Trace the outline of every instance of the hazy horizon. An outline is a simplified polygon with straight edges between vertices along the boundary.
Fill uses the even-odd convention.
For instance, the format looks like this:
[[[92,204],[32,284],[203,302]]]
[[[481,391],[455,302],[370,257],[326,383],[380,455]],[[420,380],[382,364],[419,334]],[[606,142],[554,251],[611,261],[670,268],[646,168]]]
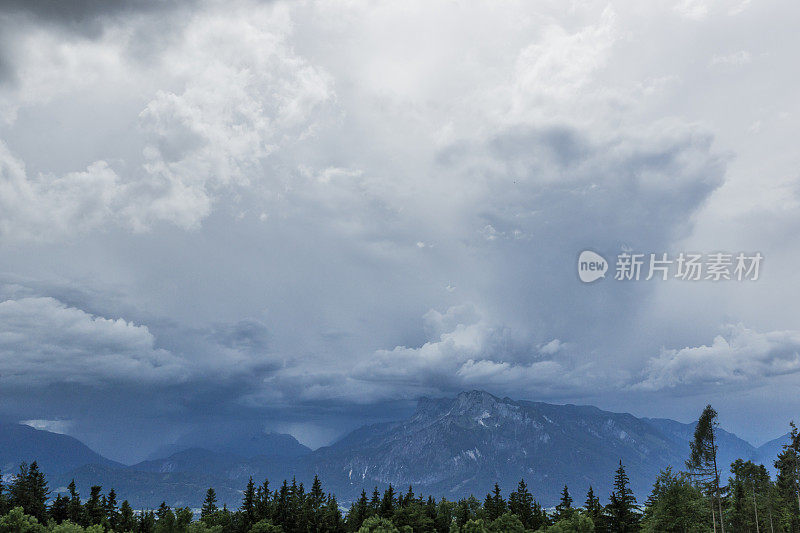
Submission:
[[[245,424],[237,428],[244,434],[251,431],[259,431],[265,434],[272,434],[289,435],[296,439],[299,443],[314,451],[333,444],[345,437],[354,430],[366,426],[354,421],[353,427],[347,428],[324,442],[319,442],[319,435],[314,435],[311,441],[305,440],[309,435],[295,434],[291,430],[277,431],[266,428],[259,428],[259,423]],[[146,450],[140,450],[137,456],[114,457],[115,450],[111,448],[108,455],[99,452],[106,457],[126,465],[132,465],[145,460],[164,458],[178,450],[169,448],[177,446],[184,449],[204,447],[200,444],[194,443],[193,444],[181,443],[181,436],[176,440],[162,443],[154,448]],[[78,436],[70,434],[69,425],[59,425],[58,421],[40,420],[22,420],[17,422],[32,428],[75,437],[81,440]],[[787,435],[787,431],[772,437],[766,437],[761,441],[751,441],[724,427],[720,428],[729,432],[746,441],[755,448]],[[399,421],[412,415],[417,407],[417,401],[415,401],[399,412],[396,417],[386,419],[385,421]],[[683,424],[695,423],[697,419],[675,420]],[[536,401],[534,400],[509,398],[513,401]],[[657,418],[643,415],[633,415],[639,418]],[[634,414],[627,411],[619,411],[628,414]],[[460,395],[469,391],[461,391]],[[447,396],[442,398],[449,399],[452,397]],[[581,406],[590,404],[574,404]],[[556,404],[554,405],[569,405],[569,404]]]

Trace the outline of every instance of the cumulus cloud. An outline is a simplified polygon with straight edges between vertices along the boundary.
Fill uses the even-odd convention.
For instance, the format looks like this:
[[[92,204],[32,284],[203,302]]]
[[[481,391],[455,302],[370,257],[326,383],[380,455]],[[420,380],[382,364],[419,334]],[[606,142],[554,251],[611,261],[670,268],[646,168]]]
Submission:
[[[26,287],[15,289],[0,285],[5,293],[18,294],[0,302],[0,382],[10,386],[37,387],[55,384],[74,384],[101,388],[111,384],[122,384],[135,387],[151,385],[179,390],[184,385],[207,389],[237,387],[240,393],[248,387],[249,382],[262,378],[280,366],[271,353],[267,327],[255,320],[244,320],[233,323],[218,323],[203,331],[192,330],[188,331],[177,326],[159,327],[160,338],[147,326],[122,318],[107,318],[65,303],[53,297],[36,295],[36,291]]]
[[[161,220],[186,228],[196,228],[209,214],[216,198],[228,188],[256,183],[266,175],[264,160],[274,152],[314,135],[316,109],[334,96],[328,75],[295,53],[287,42],[291,26],[286,8],[244,4],[199,11],[184,21],[178,38],[157,58],[158,86],[133,80],[155,65],[138,63],[128,52],[136,36],[117,21],[108,28],[107,35],[97,41],[79,36],[67,37],[38,28],[29,35],[20,35],[20,52],[27,60],[15,83],[0,87],[0,109],[8,123],[14,123],[20,108],[46,104],[53,99],[115,81],[154,91],[138,117],[144,147],[140,162],[128,162],[121,177],[103,160],[92,162],[85,172],[27,175],[24,163],[4,145],[0,145],[0,203],[15,207],[3,210],[0,230],[7,239],[57,238],[117,224],[135,231],[145,231]]]
[[[599,15],[598,20],[575,31],[570,31],[556,21],[549,23],[537,41],[523,48],[516,58],[513,81],[508,87],[508,97],[511,104],[505,118],[510,124],[530,121],[569,117],[574,120],[584,120],[598,111],[605,112],[605,105],[610,95],[607,87],[602,84],[592,84],[599,69],[609,60],[612,45],[620,36],[615,26],[616,18],[613,7],[607,6]]]
[[[112,319],[95,316],[48,297],[30,297],[0,302],[0,381],[6,385],[41,386],[57,383],[74,383],[92,386],[103,386],[116,383],[169,383],[186,379],[188,372],[185,360],[155,346],[155,339],[146,326],[139,326],[121,319]]]
[[[260,163],[274,151],[313,134],[315,120],[311,113],[333,96],[329,78],[324,72],[293,52],[286,42],[287,29],[291,27],[286,10],[248,7],[198,14],[185,29],[182,45],[168,51],[161,59],[182,87],[181,92],[159,91],[139,115],[149,141],[145,151],[145,165],[150,181],[147,185],[162,191],[148,210],[135,205],[128,211],[135,227],[148,227],[150,216],[171,221],[183,227],[194,227],[208,214],[215,190],[233,183],[243,185],[259,180],[264,171]]]
[[[675,11],[685,18],[696,20],[700,20],[706,17],[709,11],[709,2],[706,0],[682,0],[676,3],[674,7]]]
[[[724,55],[714,55],[711,60],[711,65],[736,66],[746,65],[752,61],[752,57],[751,53],[745,50],[740,50],[740,51]]]
[[[557,339],[553,339],[540,347],[539,351],[544,354],[551,355],[556,353],[564,348],[564,343]]]
[[[418,347],[398,346],[390,350],[379,350],[355,368],[352,377],[371,386],[371,394],[378,398],[403,396],[402,390],[412,388],[419,393],[432,392],[439,394],[474,388],[479,388],[523,394],[534,389],[540,394],[569,394],[588,385],[607,387],[621,382],[625,375],[574,359],[567,354],[557,355],[564,344],[557,340],[549,342],[539,349],[528,339],[516,337],[514,332],[501,325],[493,324],[472,305],[450,307],[444,314],[433,309],[425,315],[424,319],[430,340]]]
[[[13,155],[4,143],[0,140],[0,235],[13,240],[56,238],[99,227],[118,219],[118,209],[126,203],[125,188],[119,177],[105,161],[95,161],[84,171],[68,173],[62,176],[43,174],[34,177],[28,175],[24,163]]]
[[[770,377],[800,372],[800,331],[782,331],[758,332],[739,324],[727,326],[724,334],[716,336],[711,344],[677,349],[664,349],[658,357],[649,360],[643,379],[633,387],[643,390],[654,390],[683,387],[695,387],[736,384],[753,386]]]

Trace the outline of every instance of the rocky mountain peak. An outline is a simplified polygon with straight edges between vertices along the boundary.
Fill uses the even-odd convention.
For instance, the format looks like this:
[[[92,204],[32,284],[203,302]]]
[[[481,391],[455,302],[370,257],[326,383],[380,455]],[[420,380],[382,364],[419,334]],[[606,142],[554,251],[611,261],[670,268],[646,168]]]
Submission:
[[[455,414],[462,415],[474,412],[490,411],[495,411],[499,405],[509,403],[505,400],[502,400],[487,392],[478,390],[460,392],[455,399],[451,398],[445,398],[435,399],[424,397],[418,400],[416,412],[416,416],[440,416],[446,414]]]
[[[437,399],[423,398],[419,400],[416,412],[412,419],[412,423],[426,425],[443,421],[457,419],[459,424],[478,427],[494,426],[510,419],[521,419],[518,404],[508,399],[501,399],[485,391],[474,390],[460,393],[456,398],[444,399]]]
[[[459,393],[455,400],[455,406],[460,410],[469,411],[477,409],[494,409],[498,404],[507,403],[502,400],[487,392],[478,390],[472,390],[474,391],[463,392]]]

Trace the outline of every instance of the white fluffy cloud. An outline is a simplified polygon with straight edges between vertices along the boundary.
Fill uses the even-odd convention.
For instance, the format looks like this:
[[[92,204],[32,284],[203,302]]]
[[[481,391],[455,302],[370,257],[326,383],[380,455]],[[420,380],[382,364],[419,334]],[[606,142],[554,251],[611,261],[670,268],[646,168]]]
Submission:
[[[50,297],[31,297],[0,302],[0,381],[6,385],[36,386],[60,383],[74,383],[92,386],[103,386],[116,383],[135,384],[176,383],[186,379],[189,373],[185,360],[155,346],[155,339],[146,326],[139,326],[121,319],[111,319],[94,316]]]
[[[800,372],[800,331],[783,331],[757,332],[740,324],[728,326],[725,333],[715,337],[711,344],[677,349],[664,349],[658,357],[649,361],[643,380],[633,386],[637,389],[648,390],[682,387],[698,387],[736,384],[755,387],[769,377]]]
[[[178,92],[159,90],[140,115],[148,143],[144,153],[149,187],[160,191],[150,206],[133,205],[127,212],[135,228],[147,228],[151,218],[169,220],[183,227],[197,226],[208,213],[217,190],[231,184],[246,185],[264,179],[267,170],[260,164],[273,152],[314,134],[315,111],[333,96],[330,80],[324,72],[293,52],[286,40],[291,27],[287,9],[246,5],[231,9],[227,6],[198,14],[187,24],[180,45],[168,50],[160,60],[175,79],[166,86],[177,84],[183,89]]]
[[[536,390],[538,394],[571,394],[586,386],[605,388],[621,385],[627,377],[625,373],[576,359],[563,351],[564,344],[554,340],[537,349],[529,340],[517,337],[508,328],[491,323],[474,306],[464,305],[449,308],[444,314],[432,309],[423,317],[430,340],[418,347],[398,346],[390,350],[380,350],[356,367],[351,377],[371,385],[369,394],[379,398],[390,398],[402,396],[404,390],[415,389],[419,392],[442,391],[452,392],[475,388],[487,388],[494,391],[524,395],[525,391]],[[377,391],[376,386],[385,385]]]
[[[134,18],[131,27],[112,25],[98,42],[79,35],[56,34],[40,31],[19,35],[19,52],[25,64],[16,73],[16,83],[0,92],[0,108],[6,121],[13,125],[20,110],[47,104],[53,100],[107,87],[119,91],[121,85],[150,96],[138,115],[138,131],[143,148],[140,159],[124,162],[125,171],[119,173],[104,159],[90,163],[86,171],[29,175],[20,159],[3,143],[0,148],[0,235],[9,240],[45,239],[53,240],[116,224],[134,231],[145,231],[161,220],[186,228],[196,228],[210,213],[216,198],[235,186],[242,187],[269,177],[264,161],[274,152],[314,135],[317,108],[334,97],[328,75],[295,53],[287,42],[292,26],[285,6],[235,4],[200,10],[176,27],[178,37],[170,41],[154,63],[140,61],[130,55],[144,23]]]
[[[94,162],[85,171],[73,172],[60,176],[41,174],[34,177],[27,173],[24,163],[10,153],[6,145],[0,141],[0,235],[8,239],[27,239],[52,238],[96,228],[117,218],[116,210],[125,203],[124,188],[115,172],[103,161]]]

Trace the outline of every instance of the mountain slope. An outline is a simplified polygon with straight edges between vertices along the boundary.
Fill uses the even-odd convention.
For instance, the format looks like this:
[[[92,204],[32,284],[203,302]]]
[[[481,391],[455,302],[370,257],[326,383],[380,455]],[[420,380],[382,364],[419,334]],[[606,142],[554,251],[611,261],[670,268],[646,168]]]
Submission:
[[[421,399],[414,414],[406,420],[371,425],[356,429],[333,445],[310,452],[291,437],[265,435],[267,440],[245,438],[239,447],[235,435],[216,436],[206,443],[219,449],[211,450],[194,447],[128,467],[112,464],[70,437],[42,432],[70,445],[76,445],[86,453],[61,462],[62,473],[50,485],[58,493],[73,476],[83,494],[95,483],[114,489],[138,508],[153,508],[163,500],[172,505],[200,506],[207,487],[214,486],[222,503],[238,507],[242,490],[250,476],[258,483],[268,478],[275,489],[283,479],[295,477],[308,486],[316,473],[320,475],[326,490],[335,492],[343,505],[358,497],[360,491],[393,484],[400,491],[412,483],[416,492],[455,499],[472,494],[482,498],[497,481],[506,495],[523,477],[538,500],[547,507],[555,504],[565,483],[577,502],[581,502],[590,484],[603,501],[610,494],[614,471],[622,459],[639,502],[644,502],[659,471],[669,465],[683,469],[695,425],[664,419],[640,419],[629,414],[607,412],[591,406],[561,405],[503,399],[474,390],[449,399]],[[746,459],[763,455],[765,464],[773,459],[774,446],[767,444],[757,450],[731,433],[719,430],[720,462],[724,467],[738,457]],[[54,455],[17,439],[18,455],[26,460]],[[233,453],[224,444],[231,443],[252,456]],[[76,465],[66,473],[63,465]],[[38,431],[34,429],[16,429],[27,433]],[[0,451],[4,440],[0,431]]]
[[[172,454],[166,458],[144,461],[129,467],[130,470],[145,472],[161,473],[184,472],[201,472],[222,474],[233,469],[244,463],[244,459],[235,455],[223,454],[198,448],[192,448]]]
[[[241,503],[241,490],[244,484],[240,479],[228,480],[212,473],[160,472],[139,471],[128,468],[116,468],[94,464],[82,466],[70,472],[56,476],[51,481],[51,491],[54,495],[66,493],[68,483],[74,479],[79,492],[84,497],[89,494],[91,485],[101,485],[105,491],[114,488],[120,499],[127,499],[135,509],[156,509],[163,500],[173,507],[184,506],[199,508],[208,487],[214,487],[220,501],[236,507]]]
[[[259,484],[265,479],[272,480],[274,484],[285,478],[298,474],[291,463],[273,458],[259,457],[247,459],[232,455],[193,448],[173,454],[166,458],[141,462],[132,466],[115,468],[92,464],[83,466],[54,478],[53,492],[64,492],[70,480],[74,478],[80,494],[88,494],[91,486],[99,484],[107,489],[113,488],[136,508],[157,508],[162,501],[174,506],[200,507],[207,489],[212,486],[218,495],[220,505],[224,503],[236,508],[241,504],[242,491],[251,476]]]
[[[299,443],[292,435],[286,434],[264,432],[251,426],[242,427],[221,427],[217,434],[209,435],[207,431],[190,433],[181,437],[173,447],[172,453],[192,448],[200,448],[221,454],[225,454],[248,458],[259,456],[286,459],[293,459],[312,452],[309,448]]]
[[[142,462],[129,467],[107,459],[72,437],[33,428],[25,425],[0,423],[0,468],[3,475],[10,475],[16,472],[21,462],[37,461],[42,471],[47,474],[53,494],[64,493],[69,482],[74,478],[80,493],[86,497],[92,485],[101,484],[106,490],[113,488],[137,508],[155,508],[164,500],[176,505],[199,506],[207,488],[213,485],[222,501],[236,506],[240,503],[242,489],[251,475],[255,480],[288,478],[296,473],[297,460],[311,451],[290,435],[249,431],[229,432],[208,441],[217,451],[194,448],[182,449],[187,444],[176,444],[180,451],[166,457]],[[236,450],[248,456],[236,455]]]
[[[688,454],[688,446],[685,441],[664,433],[654,424],[627,414],[605,412],[594,407],[538,403],[497,398],[484,392],[461,393],[455,400],[422,400],[410,420],[362,428],[334,445],[319,450],[307,457],[309,472],[317,472],[346,498],[352,498],[363,488],[392,484],[399,487],[412,484],[421,491],[454,498],[472,493],[482,497],[496,480],[507,493],[523,477],[545,506],[555,503],[565,482],[580,500],[590,485],[603,497],[611,492],[613,473],[622,459],[633,487],[640,499],[645,498],[659,470],[669,465],[682,466]]]
[[[21,462],[29,462],[36,461],[43,472],[53,475],[65,472],[87,464],[100,464],[112,467],[121,467],[122,465],[101,456],[76,439],[69,436],[36,429],[26,425],[16,424],[0,423],[0,467],[4,473],[15,473]]]
[[[753,461],[759,464],[763,464],[772,475],[776,474],[774,463],[778,456],[783,450],[783,446],[790,444],[790,434],[786,432],[786,434],[765,443],[757,448],[754,453]]]
[[[756,453],[756,448],[734,434],[718,428],[716,441],[718,446],[718,463],[723,472],[728,472],[731,463],[740,458],[746,460],[754,458]],[[693,440],[696,423],[683,423],[668,419],[645,418],[644,420],[651,424],[666,436],[674,439],[688,450],[689,443]],[[683,464],[679,464],[678,468],[684,468]],[[723,475],[723,480],[727,476]]]

